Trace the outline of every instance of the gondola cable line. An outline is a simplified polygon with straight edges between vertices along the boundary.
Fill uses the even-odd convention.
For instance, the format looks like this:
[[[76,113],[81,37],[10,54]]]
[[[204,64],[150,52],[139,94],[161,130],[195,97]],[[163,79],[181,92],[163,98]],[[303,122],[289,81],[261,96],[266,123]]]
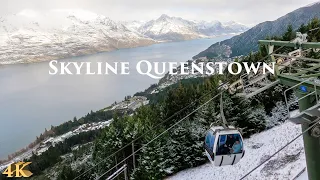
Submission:
[[[296,137],[294,138],[290,141],[284,146],[280,148],[280,149],[270,156],[265,160],[246,174],[243,176],[242,176],[240,180],[242,180],[247,177],[253,172],[261,166],[272,158],[288,146],[300,137],[310,130],[316,126],[320,124],[320,120],[319,118],[317,119],[310,123],[312,124],[300,134]],[[309,32],[319,29],[317,32],[317,34],[320,30],[320,26],[319,28],[317,28],[307,31]],[[280,47],[280,48],[284,47],[284,45]],[[294,40],[290,41],[290,42],[294,42],[292,41]],[[286,118],[289,119],[289,118],[290,117]],[[275,53],[274,51],[273,54]],[[316,95],[317,97],[317,94]]]
[[[202,95],[202,96],[180,110],[176,112],[172,115],[160,123],[148,130],[144,133],[133,140],[132,141],[121,148],[119,149],[115,152],[103,159],[97,163],[92,167],[88,169],[79,175],[75,178],[73,179],[75,180],[87,173],[94,169],[95,167],[104,162],[108,159],[112,157],[121,151],[130,146],[135,142],[141,138],[148,134],[153,130],[159,127],[170,120],[174,117],[176,116],[187,109],[193,106],[198,102],[199,102],[206,97],[211,94],[213,90],[210,91],[204,95]],[[218,87],[225,85],[223,84]]]
[[[139,149],[128,156],[123,160],[114,166],[106,172],[103,174],[106,174],[119,165],[124,162],[132,156],[137,152],[141,150],[146,146],[148,145],[156,139],[153,139],[146,144],[140,148]],[[164,134],[166,132],[173,128],[173,127],[181,122],[187,118],[185,117],[189,117],[193,112],[192,113],[183,118],[172,126],[167,129],[162,133],[155,138],[158,138]],[[272,53],[267,55],[260,60],[262,61],[269,57],[275,53],[280,50],[286,46],[282,46],[278,48]],[[205,103],[205,104],[218,97],[219,95],[220,97],[225,90],[224,90],[221,92],[212,99],[211,99]],[[197,110],[201,108],[204,104],[202,105],[195,110]],[[111,156],[111,155],[107,157],[107,158]],[[223,86],[222,84],[220,87]],[[180,109],[179,113],[181,111]],[[88,171],[91,169],[87,170]],[[84,174],[87,172],[83,173]],[[78,176],[80,177],[81,175]],[[130,145],[129,143],[128,145]],[[78,177],[77,178],[74,179],[77,179]],[[100,165],[100,162],[99,163]]]
[[[115,165],[113,167],[109,168],[109,170],[102,174],[107,174],[112,170],[118,166],[123,163],[136,153],[140,151],[144,148],[146,147],[154,141],[166,133],[174,127],[179,124],[190,116],[194,113],[196,112],[204,106],[210,102],[218,97],[219,97],[222,92],[220,92],[220,93],[211,98],[207,101],[194,110],[186,116],[165,130],[154,138],[149,141],[141,147],[132,153],[124,159]],[[97,180],[102,177],[100,176]]]
[[[297,137],[295,138],[284,147],[282,148],[273,155],[273,156],[280,152],[282,150],[287,146],[290,144],[305,133],[306,132],[308,131],[315,126],[318,125],[318,122],[317,122],[311,126],[302,133]],[[284,45],[283,45],[274,51],[270,53],[265,57],[262,59],[266,59],[265,58],[274,54],[278,51],[284,47],[286,46]],[[296,40],[298,41],[294,42],[290,41],[289,43],[293,43],[301,45],[301,43],[305,42],[303,41]],[[242,178],[242,179],[246,177],[247,175]],[[111,170],[112,170],[111,168],[108,172]],[[163,134],[158,135],[160,136]],[[302,33],[298,34],[301,35],[301,34]],[[270,157],[269,161],[271,159]],[[253,169],[252,173],[254,171]],[[251,173],[250,171],[249,174]],[[266,161],[268,161],[267,159]]]
[[[292,143],[300,137],[305,133],[307,132],[317,125],[320,124],[320,120],[315,120],[314,124],[312,125],[304,131],[290,141],[285,145],[278,150],[257,166],[253,168],[253,169],[243,176],[242,176],[240,180],[242,180],[249,176],[249,175],[265,163],[271,159],[276,155],[283,150]]]
[[[75,178],[73,179],[75,180],[87,173],[89,172],[97,166],[111,157],[115,155],[124,149],[128,147],[133,143],[147,134],[152,130],[158,127],[171,119],[182,112],[186,109],[192,106],[201,100],[202,98],[207,96],[211,94],[212,93],[210,90],[210,92],[202,96],[182,109],[172,115],[168,118],[149,130],[133,140],[129,143],[115,152],[103,159],[92,167],[88,169],[84,172],[79,175]],[[155,138],[158,138],[164,134],[166,132],[184,120],[192,114],[197,110],[199,109],[209,102],[216,98],[224,92],[226,90],[222,90],[219,94],[215,96],[205,103],[196,109],[196,110],[189,114],[185,117],[180,120],[172,126],[167,129],[162,133]],[[132,156],[137,152],[147,145],[149,145],[155,139],[153,139],[150,141],[149,142],[127,157],[115,166],[108,170],[105,174],[106,174],[123,162],[128,159]],[[285,47],[284,45],[280,47],[273,51],[273,53],[267,55],[260,60],[261,61],[263,61],[274,54],[280,50]],[[218,87],[219,88],[226,84],[223,84]]]

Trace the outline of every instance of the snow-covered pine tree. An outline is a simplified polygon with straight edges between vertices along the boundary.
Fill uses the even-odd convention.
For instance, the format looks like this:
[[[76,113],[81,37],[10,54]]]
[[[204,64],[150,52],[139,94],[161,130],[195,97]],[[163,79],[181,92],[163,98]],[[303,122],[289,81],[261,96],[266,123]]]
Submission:
[[[133,172],[131,175],[131,179],[136,180],[154,180],[161,179],[167,175],[172,173],[174,166],[173,160],[170,158],[170,154],[168,153],[171,153],[172,147],[168,146],[167,147],[167,142],[170,138],[168,134],[165,135],[160,137],[156,140],[150,143],[149,145],[142,149],[139,155],[139,159],[137,161],[138,166],[137,167]],[[156,136],[150,136],[148,139],[149,141]]]
[[[252,115],[253,109],[255,107],[251,107],[249,101],[235,96],[225,96],[224,101],[224,106],[225,116],[229,124],[229,125],[233,125],[239,128],[243,129],[243,135],[244,137],[248,137],[252,134],[264,130],[266,127],[265,119],[262,118],[262,116],[258,117],[259,116],[254,116]]]
[[[275,107],[273,108],[271,112],[271,116],[267,118],[267,127],[270,128],[278,125],[285,121],[287,119],[288,115],[287,107],[284,102],[280,101],[278,102],[277,102]]]

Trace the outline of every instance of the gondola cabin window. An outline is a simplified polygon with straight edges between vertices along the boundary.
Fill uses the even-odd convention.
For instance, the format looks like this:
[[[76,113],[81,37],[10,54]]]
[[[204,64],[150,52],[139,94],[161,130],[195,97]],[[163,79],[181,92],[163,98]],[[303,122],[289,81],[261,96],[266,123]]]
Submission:
[[[216,155],[224,155],[237,154],[242,153],[243,149],[243,144],[242,139],[239,134],[227,134],[225,135],[221,135],[219,136],[218,145],[216,149]]]
[[[208,153],[212,156],[213,154],[213,149],[214,145],[215,137],[213,134],[213,132],[214,131],[210,130],[207,132],[207,134],[205,138],[205,147]]]

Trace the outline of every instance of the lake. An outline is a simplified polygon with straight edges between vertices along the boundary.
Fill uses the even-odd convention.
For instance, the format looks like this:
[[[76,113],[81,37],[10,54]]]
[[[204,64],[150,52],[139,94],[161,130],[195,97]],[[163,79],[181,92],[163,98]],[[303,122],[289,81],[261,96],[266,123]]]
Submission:
[[[138,91],[142,91],[158,81],[149,77],[138,74],[135,70],[136,63],[142,60],[147,60],[151,62],[185,62],[201,51],[205,49],[214,43],[232,37],[230,36],[224,36],[211,39],[205,39],[155,44],[150,46],[127,49],[123,49],[111,52],[100,53],[91,55],[63,59],[58,61],[68,62],[72,61],[87,62],[130,62],[130,75],[116,75],[112,74],[106,75],[49,75],[49,62],[45,62],[29,64],[21,64],[4,66],[0,66],[0,158],[4,158],[9,154],[24,147],[34,140],[45,128],[49,129],[51,125],[58,125],[73,118],[75,116],[80,117],[86,114],[91,110],[95,111],[108,106],[114,102],[123,100],[126,95],[132,95]]]

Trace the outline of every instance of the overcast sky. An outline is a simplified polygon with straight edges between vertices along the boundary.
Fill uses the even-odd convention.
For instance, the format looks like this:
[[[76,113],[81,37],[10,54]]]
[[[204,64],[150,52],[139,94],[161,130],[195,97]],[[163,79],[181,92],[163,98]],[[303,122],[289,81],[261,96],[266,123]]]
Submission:
[[[91,11],[95,13],[104,15],[114,20],[148,20],[156,18],[162,14],[166,14],[172,16],[176,16],[191,20],[211,20],[228,21],[232,20],[249,25],[256,24],[268,20],[274,20],[281,16],[298,8],[320,0],[0,0],[0,16],[5,16],[9,14],[17,14],[24,10],[33,10],[39,12],[43,12],[55,9],[81,9]]]

